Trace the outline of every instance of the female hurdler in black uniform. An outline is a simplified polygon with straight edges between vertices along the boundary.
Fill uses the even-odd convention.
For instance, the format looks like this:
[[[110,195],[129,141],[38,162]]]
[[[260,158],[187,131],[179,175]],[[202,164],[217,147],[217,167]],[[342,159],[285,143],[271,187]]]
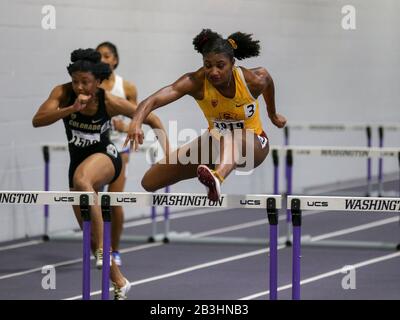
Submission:
[[[107,78],[111,73],[109,65],[101,62],[101,55],[93,49],[78,49],[71,53],[71,63],[67,68],[73,82],[56,86],[52,91],[49,97],[39,108],[32,121],[34,127],[47,126],[63,118],[66,131],[70,156],[69,179],[70,191],[98,191],[101,187],[114,181],[120,174],[122,162],[116,149],[109,139],[110,119],[114,116],[121,114],[127,116],[132,117],[136,109],[135,105],[124,99],[113,96],[99,87],[101,81]],[[97,260],[97,267],[102,268],[102,251],[103,245],[102,241],[103,223],[99,206],[93,206],[91,211],[92,231],[91,244]],[[115,299],[125,299],[130,287],[129,281],[124,278],[117,265],[113,262],[111,268],[110,277],[113,283],[115,291]],[[146,120],[147,124],[157,131],[161,142],[165,142],[166,138],[159,135],[165,132],[159,118],[152,114]],[[75,215],[82,228],[82,222],[79,206],[73,206]]]

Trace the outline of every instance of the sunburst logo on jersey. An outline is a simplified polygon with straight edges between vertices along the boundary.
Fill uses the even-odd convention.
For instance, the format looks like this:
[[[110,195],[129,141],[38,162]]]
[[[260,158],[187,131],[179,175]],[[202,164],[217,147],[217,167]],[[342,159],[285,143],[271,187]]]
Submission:
[[[71,114],[71,118],[72,120],[76,119],[76,114],[74,113]]]
[[[219,115],[220,119],[229,120],[238,120],[238,115],[236,114],[231,113],[227,112],[223,113],[220,113]]]

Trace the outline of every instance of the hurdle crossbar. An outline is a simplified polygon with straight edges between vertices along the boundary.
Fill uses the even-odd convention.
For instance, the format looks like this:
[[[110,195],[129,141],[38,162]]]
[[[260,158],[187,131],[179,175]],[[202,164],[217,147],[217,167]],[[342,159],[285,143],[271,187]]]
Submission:
[[[276,199],[278,208],[281,208],[281,196],[277,195],[247,194],[249,195],[229,195],[223,194],[218,201],[212,201],[208,199],[206,194],[186,193],[160,193],[132,192],[98,192],[100,198],[104,195],[110,195],[110,206],[119,206],[125,204],[131,205],[135,207],[154,206],[192,207],[193,208],[205,207],[216,208],[235,208],[258,209],[265,209],[267,204],[267,199],[272,198]]]
[[[334,211],[381,213],[400,214],[400,198],[382,198],[360,197],[333,197],[311,196],[299,196],[293,195],[288,197],[288,207],[291,211],[293,227],[293,246],[292,257],[293,261],[292,272],[292,298],[296,300],[300,299],[300,268],[301,246],[318,247],[334,247],[379,249],[400,250],[400,243],[392,243],[361,241],[336,240],[332,241],[320,240],[313,240],[311,236],[301,237],[302,213],[303,210]]]
[[[320,196],[293,196],[295,195],[287,197],[289,202],[294,198],[302,200],[300,203],[300,210],[333,211],[356,211],[381,212],[400,213],[400,198],[364,197],[342,197]]]
[[[370,124],[366,123],[317,123],[297,122],[293,122],[289,121],[286,126],[290,129],[295,130],[299,130],[322,131],[362,131],[366,130],[366,128],[371,126]]]
[[[356,147],[326,146],[274,146],[276,145],[270,147],[270,150],[277,150],[280,154],[286,155],[290,151],[292,155],[301,156],[310,156],[333,157],[350,157],[354,158],[387,157],[397,157],[400,152],[400,148],[390,148]]]
[[[384,128],[385,130],[393,132],[400,131],[400,124],[398,123],[385,123],[387,124],[383,124],[379,125],[379,126]]]
[[[5,204],[26,204],[49,205],[80,205],[80,196],[84,195],[88,195],[88,205],[95,205],[95,199],[94,192],[51,191],[0,191],[0,203]]]

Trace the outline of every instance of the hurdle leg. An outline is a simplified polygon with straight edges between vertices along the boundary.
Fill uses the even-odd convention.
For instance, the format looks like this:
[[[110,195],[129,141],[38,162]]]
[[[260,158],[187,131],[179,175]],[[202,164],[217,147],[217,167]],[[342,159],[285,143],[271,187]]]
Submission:
[[[277,195],[279,194],[279,159],[278,150],[274,150],[272,151],[272,155],[274,170],[274,177],[273,184],[274,194]]]
[[[82,290],[82,300],[90,300],[90,263],[91,247],[90,249],[91,235],[90,214],[89,199],[87,195],[80,195],[80,209],[82,217],[83,223],[83,267]]]
[[[293,199],[290,205],[291,209],[292,216],[293,230],[293,240],[292,263],[293,263],[292,268],[292,300],[300,300],[300,287],[301,267],[300,263],[301,257],[301,219],[300,200],[296,199]]]
[[[383,158],[381,157],[379,158],[378,167],[378,197],[382,197],[383,195]],[[384,130],[382,126],[380,126],[378,130],[379,130],[379,147],[382,148],[383,146],[383,134],[384,136],[383,130]]]
[[[398,152],[398,160],[399,174],[399,178],[398,193],[399,198],[400,196],[400,152]]]
[[[367,163],[367,188],[366,195],[367,197],[371,196],[372,192],[372,165],[371,167],[372,159],[369,157],[368,156]],[[369,149],[372,145],[371,132],[371,127],[369,126],[366,127],[367,141],[367,147],[369,147]]]
[[[101,206],[103,221],[103,255],[102,278],[102,300],[109,300],[109,290],[110,268],[110,259],[111,237],[111,213],[110,200],[110,196],[106,195],[102,195],[101,200]]]
[[[286,183],[287,181],[286,190],[286,196],[288,196],[292,194],[292,177],[293,157],[292,150],[287,150],[286,157]],[[291,223],[290,225],[291,220],[291,216],[290,209],[287,209],[286,214],[286,245],[289,246],[292,244],[292,236]]]
[[[45,191],[49,191],[49,165],[50,167],[49,161],[50,163],[49,147],[47,146],[43,146],[42,150],[44,158],[44,165],[45,169],[44,174],[44,189]],[[43,240],[48,242],[49,238],[49,205],[45,203],[44,208],[44,227]]]
[[[156,219],[157,213],[156,209],[157,210],[155,206],[152,206],[151,209],[151,213],[152,229],[152,233],[150,237],[148,238],[148,242],[152,243],[156,241],[157,229],[157,223]],[[150,159],[151,167],[155,165],[157,154],[157,149],[153,148],[154,149],[150,148]]]
[[[270,300],[277,300],[277,282],[278,274],[278,253],[277,255],[278,247],[278,212],[276,208],[276,202],[274,198],[269,198],[267,201],[267,209],[268,219],[270,227],[270,234],[269,232],[270,240],[269,246],[270,252],[270,262],[269,269],[270,271],[269,276],[270,296]]]
[[[164,237],[163,242],[165,243],[169,243],[170,241],[169,236],[170,228],[170,224],[169,215],[170,217],[169,207],[167,206],[165,206],[164,211]],[[166,186],[165,191],[167,193],[171,192],[170,191],[170,187],[168,186]]]
[[[148,242],[153,243],[151,242],[155,242],[155,240],[157,232],[157,226],[156,217],[157,215],[156,208],[157,207],[153,206],[151,208],[151,218],[152,228],[151,235],[148,239]]]

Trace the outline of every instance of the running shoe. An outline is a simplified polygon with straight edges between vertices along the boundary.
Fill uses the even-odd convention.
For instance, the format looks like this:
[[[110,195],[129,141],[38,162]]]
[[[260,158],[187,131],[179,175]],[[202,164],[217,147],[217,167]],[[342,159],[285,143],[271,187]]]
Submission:
[[[103,261],[103,250],[104,249],[100,248],[96,250],[94,256],[95,256],[96,264],[96,268],[98,269],[102,269]]]
[[[218,201],[220,197],[221,192],[219,179],[215,176],[214,171],[208,168],[207,166],[203,165],[199,165],[197,169],[197,175],[200,182],[206,187],[208,199],[212,201]]]
[[[127,299],[127,295],[130,290],[131,286],[131,283],[125,278],[124,277],[125,285],[122,287],[118,287],[113,281],[112,283],[114,290],[114,300],[125,300]]]
[[[96,264],[96,268],[100,270],[102,269],[103,263],[103,250],[104,249],[100,248],[96,250],[94,256],[95,256]],[[110,266],[112,265],[111,256],[110,254]]]

